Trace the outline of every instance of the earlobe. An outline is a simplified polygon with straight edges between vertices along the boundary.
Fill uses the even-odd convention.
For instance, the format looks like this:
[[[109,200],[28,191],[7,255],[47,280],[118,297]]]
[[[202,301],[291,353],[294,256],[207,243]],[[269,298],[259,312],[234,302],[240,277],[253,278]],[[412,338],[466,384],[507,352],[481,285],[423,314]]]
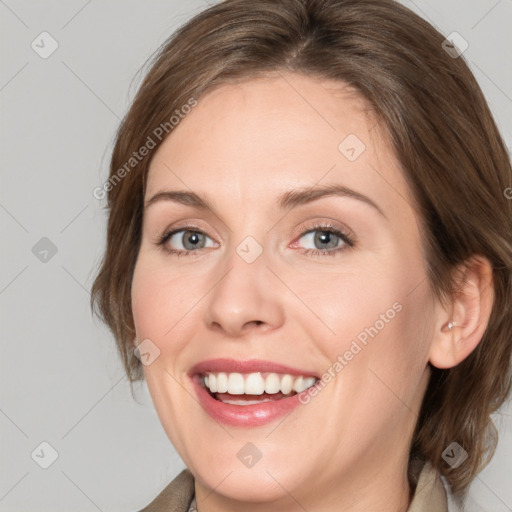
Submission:
[[[480,256],[474,256],[464,265],[462,278],[458,290],[453,298],[448,311],[443,308],[439,308],[440,312],[430,348],[429,359],[430,363],[437,368],[444,369],[454,367],[471,354],[481,341],[488,324],[494,299],[494,294],[491,263],[487,259]]]

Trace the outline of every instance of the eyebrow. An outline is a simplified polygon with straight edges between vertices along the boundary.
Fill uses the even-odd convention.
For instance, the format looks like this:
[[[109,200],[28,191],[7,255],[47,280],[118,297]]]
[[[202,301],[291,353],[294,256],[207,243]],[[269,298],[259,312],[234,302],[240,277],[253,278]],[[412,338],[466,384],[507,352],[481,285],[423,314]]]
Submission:
[[[388,219],[380,207],[370,198],[348,187],[338,184],[333,184],[320,187],[306,187],[293,190],[287,191],[278,196],[278,204],[281,209],[292,208],[309,203],[324,197],[334,196],[345,197],[350,197],[360,201],[372,207],[380,213],[384,218]],[[169,201],[174,202],[188,206],[194,207],[200,210],[208,210],[215,212],[213,205],[205,198],[191,191],[178,190],[174,191],[161,191],[152,196],[145,204],[145,209],[160,201]]]

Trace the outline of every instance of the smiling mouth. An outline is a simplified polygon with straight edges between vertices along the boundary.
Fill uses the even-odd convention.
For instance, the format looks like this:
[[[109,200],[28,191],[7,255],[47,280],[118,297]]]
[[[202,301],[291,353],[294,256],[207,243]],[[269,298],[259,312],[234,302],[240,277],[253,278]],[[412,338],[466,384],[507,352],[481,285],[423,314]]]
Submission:
[[[309,376],[300,376],[270,372],[261,372],[245,373],[209,372],[198,375],[201,386],[217,401],[228,404],[245,406],[289,398],[315,385],[319,379]]]

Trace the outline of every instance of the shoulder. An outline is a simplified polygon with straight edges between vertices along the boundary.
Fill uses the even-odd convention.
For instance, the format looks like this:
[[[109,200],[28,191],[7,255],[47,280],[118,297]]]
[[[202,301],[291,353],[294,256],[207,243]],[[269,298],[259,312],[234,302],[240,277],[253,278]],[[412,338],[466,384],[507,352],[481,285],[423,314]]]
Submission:
[[[194,478],[191,472],[187,468],[179,474],[159,493],[155,499],[139,512],[187,512],[189,506],[194,496]]]

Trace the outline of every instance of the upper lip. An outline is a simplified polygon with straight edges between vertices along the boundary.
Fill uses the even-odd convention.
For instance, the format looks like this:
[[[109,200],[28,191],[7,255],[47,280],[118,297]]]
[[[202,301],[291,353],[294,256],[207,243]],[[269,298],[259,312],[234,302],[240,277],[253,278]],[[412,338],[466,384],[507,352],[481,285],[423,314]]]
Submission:
[[[202,361],[192,367],[188,374],[191,376],[197,374],[214,373],[221,372],[230,373],[234,372],[241,373],[265,372],[287,374],[310,377],[318,377],[310,371],[295,368],[275,362],[267,361],[258,359],[244,360],[238,360],[223,358],[217,359],[211,359]]]

